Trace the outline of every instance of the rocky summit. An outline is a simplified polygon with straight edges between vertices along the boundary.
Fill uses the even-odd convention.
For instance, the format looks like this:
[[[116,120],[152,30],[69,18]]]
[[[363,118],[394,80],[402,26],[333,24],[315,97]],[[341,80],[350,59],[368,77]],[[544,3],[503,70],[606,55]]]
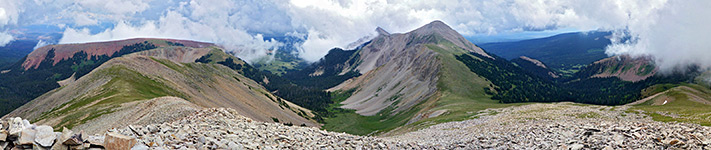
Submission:
[[[344,133],[329,132],[313,127],[304,127],[256,121],[238,114],[235,110],[228,108],[209,108],[200,110],[186,117],[169,122],[141,126],[131,125],[117,129],[111,129],[102,135],[85,135],[81,132],[74,132],[65,128],[62,132],[53,132],[52,127],[32,124],[20,118],[12,118],[2,121],[0,133],[0,146],[4,149],[181,149],[680,149],[711,149],[711,128],[694,124],[657,122],[642,113],[630,111],[624,106],[613,107],[607,106],[582,105],[571,103],[555,103],[553,104],[534,104],[504,108],[490,109],[472,113],[472,119],[464,121],[439,124],[413,132],[389,137],[356,136]]]

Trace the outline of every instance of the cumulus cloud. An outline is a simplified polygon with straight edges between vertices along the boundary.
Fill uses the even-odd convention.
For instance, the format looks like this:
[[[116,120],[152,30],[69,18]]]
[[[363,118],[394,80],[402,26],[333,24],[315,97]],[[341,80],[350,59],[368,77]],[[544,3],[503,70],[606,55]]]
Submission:
[[[20,1],[12,0],[2,0],[4,1],[0,1],[0,27],[3,27],[9,24],[15,24],[17,23],[19,14],[22,12],[21,5]]]
[[[626,32],[618,32],[615,43],[607,48],[607,53],[612,55],[625,54],[629,54],[635,56],[653,56],[658,66],[665,71],[669,71],[679,67],[684,67],[690,65],[698,65],[705,68],[711,67],[711,43],[708,42],[708,35],[711,35],[711,29],[707,26],[711,23],[711,19],[706,15],[711,14],[711,1],[699,0],[690,0],[686,1],[670,1],[665,5],[653,11],[647,16],[636,18],[630,21]],[[619,40],[625,37],[631,37],[631,40],[625,41]]]
[[[114,14],[133,14],[144,11],[149,7],[148,3],[151,0],[80,0],[75,2],[93,12],[106,12]]]
[[[513,32],[551,30],[563,28],[575,28],[581,30],[610,30],[624,28],[630,20],[630,16],[644,16],[657,7],[664,4],[665,0],[637,1],[604,0],[598,1],[546,0],[537,1],[515,0],[449,1],[433,1],[381,0],[347,1],[311,0],[291,0],[287,10],[292,17],[294,26],[306,28],[308,36],[302,46],[301,57],[314,62],[324,55],[332,47],[344,47],[350,43],[359,39],[373,34],[373,30],[378,26],[395,33],[409,31],[434,20],[441,20],[466,36],[481,35],[492,35],[500,33]]]
[[[12,25],[17,24],[19,13],[23,11],[20,7],[21,5],[20,1],[12,0],[4,0],[0,1],[0,29],[2,29],[9,25]],[[0,31],[0,47],[7,45],[9,43],[14,40],[14,37],[5,30],[6,31]]]
[[[75,43],[112,40],[140,37],[177,38],[212,42],[222,45],[242,58],[252,60],[265,56],[268,50],[276,50],[282,43],[264,37],[296,36],[303,39],[303,43],[296,44],[299,56],[308,61],[317,61],[326,54],[329,49],[336,47],[347,48],[358,40],[375,36],[375,27],[381,27],[393,33],[407,32],[434,20],[441,20],[466,36],[496,35],[502,33],[508,34],[525,31],[540,31],[562,29],[595,30],[611,30],[621,37],[633,37],[629,43],[622,43],[619,37],[607,51],[611,55],[626,54],[655,56],[657,63],[664,68],[687,64],[711,64],[705,59],[708,48],[703,40],[710,30],[703,28],[709,21],[704,14],[710,14],[705,8],[710,6],[708,2],[700,0],[680,1],[656,0],[610,0],[588,1],[564,0],[541,0],[535,1],[521,0],[436,1],[382,0],[215,0],[209,1],[187,0],[156,1],[152,0],[36,0],[32,1],[4,0],[0,2],[0,31],[19,25],[44,24],[66,24],[64,37],[59,43]]]
[[[250,34],[237,23],[234,21],[239,21],[238,14],[231,14],[230,7],[233,6],[232,1],[192,1],[184,4],[174,11],[168,11],[157,20],[149,20],[136,23],[124,22],[120,22],[113,27],[98,33],[93,33],[87,28],[68,28],[64,31],[64,35],[59,43],[78,43],[104,41],[142,37],[185,39],[210,42],[218,44],[235,53],[242,58],[248,61],[254,60],[267,55],[267,51],[276,49],[282,44],[272,39],[264,40],[263,34]],[[215,10],[226,10],[224,11],[213,11]]]
[[[14,38],[13,36],[7,33],[1,32],[0,33],[0,47],[2,47],[6,45],[11,42],[11,41],[15,39]]]
[[[75,25],[81,26],[94,25],[98,24],[98,20],[94,19],[87,13],[80,13],[75,15],[77,16],[74,18],[75,22]]]

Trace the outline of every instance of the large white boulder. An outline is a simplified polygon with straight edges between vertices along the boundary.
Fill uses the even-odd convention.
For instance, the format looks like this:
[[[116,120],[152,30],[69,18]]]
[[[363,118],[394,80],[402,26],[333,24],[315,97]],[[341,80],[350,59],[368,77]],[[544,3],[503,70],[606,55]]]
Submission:
[[[36,131],[35,139],[34,139],[36,143],[43,147],[51,147],[54,143],[56,139],[56,135],[53,131],[53,128],[49,126],[43,125],[36,127]]]
[[[19,136],[22,131],[25,127],[25,125],[23,123],[21,118],[17,117],[18,118],[10,118],[9,121],[9,125],[8,129],[9,135],[10,136],[16,137]]]

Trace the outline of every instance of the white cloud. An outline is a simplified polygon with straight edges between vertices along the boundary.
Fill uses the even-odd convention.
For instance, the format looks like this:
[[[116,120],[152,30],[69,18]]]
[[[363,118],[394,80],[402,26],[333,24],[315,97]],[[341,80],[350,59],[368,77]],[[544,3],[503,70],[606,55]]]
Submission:
[[[376,34],[374,28],[380,26],[392,32],[403,32],[410,30],[429,21],[414,18],[407,13],[409,10],[404,7],[396,5],[391,5],[384,1],[359,1],[351,2],[319,1],[293,0],[287,10],[292,17],[292,24],[296,27],[305,28],[307,33],[306,41],[302,44],[299,56],[304,59],[311,62],[319,60],[322,57],[332,48],[337,47],[346,48],[349,44],[358,40],[363,37]]]
[[[227,13],[221,14],[204,14],[200,11],[191,11],[192,15],[203,20],[187,17],[180,13],[175,11],[168,11],[165,15],[161,17],[156,21],[146,21],[135,24],[124,22],[120,22],[114,27],[98,33],[93,34],[86,28],[78,29],[68,28],[64,31],[64,35],[59,43],[78,43],[104,41],[142,37],[163,38],[184,39],[213,42],[223,46],[229,51],[232,51],[242,58],[248,61],[254,60],[267,54],[267,50],[273,50],[282,44],[274,40],[263,40],[262,34],[252,35],[237,26],[222,19],[229,17]],[[194,9],[186,8],[188,11]]]
[[[622,34],[625,32],[618,32],[616,44],[612,45],[607,49],[607,53],[612,55],[623,54],[630,54],[636,56],[654,56],[656,62],[662,70],[669,71],[675,68],[691,65],[699,65],[704,68],[711,67],[711,44],[707,35],[711,35],[711,30],[708,25],[711,24],[711,20],[708,16],[711,12],[711,1],[701,0],[688,0],[686,1],[670,1],[665,5],[653,11],[650,11],[649,15],[631,19],[628,26],[628,34]],[[628,42],[623,42],[618,39],[624,36],[629,36],[634,38]]]
[[[49,45],[53,44],[47,41],[41,40],[39,40],[35,47],[32,49],[34,50],[41,47],[48,45]]]
[[[0,47],[2,47],[14,40],[14,38],[11,34],[7,33],[7,30],[3,28],[9,25],[12,25],[17,24],[18,17],[19,15],[22,11],[19,7],[20,5],[20,1],[12,0],[1,0],[0,3],[0,30],[6,30],[4,31],[0,31]]]
[[[549,30],[561,28],[575,28],[583,30],[623,28],[630,14],[635,15],[636,9],[644,12],[654,7],[659,2],[653,1],[646,1],[634,2],[611,0],[585,2],[565,0],[543,0],[539,1],[517,0],[451,1],[419,1],[415,2],[404,0],[376,0],[354,1],[304,0],[291,0],[287,10],[292,17],[294,26],[307,29],[308,37],[302,47],[301,57],[309,61],[315,61],[325,55],[328,50],[334,47],[343,47],[365,36],[372,35],[375,28],[379,26],[393,33],[407,32],[434,20],[442,20],[464,35],[495,34],[502,32],[518,32],[526,30]],[[650,5],[641,5],[637,3],[650,3]]]
[[[22,12],[21,5],[20,1],[14,0],[4,0],[0,1],[0,27],[3,27],[9,24],[15,24],[17,23],[19,14]]]
[[[98,24],[98,20],[91,18],[91,16],[87,13],[78,13],[74,19],[75,20],[75,24],[79,26],[95,25]]]
[[[93,12],[106,12],[114,14],[133,14],[144,11],[149,7],[148,3],[151,0],[76,0],[75,2]]]
[[[231,0],[176,0],[164,1],[142,0],[36,0],[32,1],[2,0],[0,4],[0,31],[16,26],[35,24],[66,24],[64,37],[60,42],[67,43],[112,40],[136,37],[155,37],[187,39],[214,42],[236,52],[238,56],[251,60],[264,56],[267,50],[277,48],[281,43],[263,37],[303,35],[304,43],[298,44],[299,56],[309,61],[316,61],[326,54],[328,50],[334,47],[346,48],[349,44],[362,38],[375,34],[374,29],[379,26],[393,33],[407,32],[434,20],[442,20],[466,36],[475,36],[536,30],[570,29],[589,30],[601,29],[621,31],[625,29],[634,37],[638,39],[636,43],[619,43],[607,49],[609,54],[653,55],[657,57],[658,63],[666,67],[690,63],[711,64],[698,57],[707,50],[703,36],[708,30],[702,25],[708,23],[705,17],[710,13],[697,7],[710,7],[708,2],[699,0],[681,1],[655,0],[610,0],[588,1],[564,0],[490,0],[468,1],[450,0],[438,1],[382,0]],[[92,32],[85,28],[100,26],[107,23],[114,24],[106,29]],[[674,49],[681,54],[671,55],[666,49]]]
[[[0,33],[0,47],[2,47],[9,43],[13,40],[14,40],[14,37],[11,35],[7,33],[1,32]]]

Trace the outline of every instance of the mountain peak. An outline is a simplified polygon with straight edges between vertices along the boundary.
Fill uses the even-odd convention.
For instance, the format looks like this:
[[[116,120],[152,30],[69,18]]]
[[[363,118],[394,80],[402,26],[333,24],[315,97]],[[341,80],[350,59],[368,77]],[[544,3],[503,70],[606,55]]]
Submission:
[[[443,22],[439,20],[435,20],[431,22],[424,26],[426,27],[430,26],[428,27],[444,28],[449,28],[451,29],[448,25]]]
[[[409,33],[413,35],[419,37],[425,37],[430,36],[439,37],[447,41],[448,41],[457,46],[468,51],[476,53],[489,58],[494,58],[490,56],[480,48],[475,45],[463,37],[463,36],[453,29],[450,26],[439,20],[435,20]]]
[[[381,27],[377,27],[376,30],[376,32],[380,35],[389,35],[391,34],[382,28]]]
[[[457,34],[458,36],[458,33],[449,26],[443,22],[438,20],[435,20],[415,30],[415,32],[420,33],[430,34],[435,33],[441,33],[450,35],[453,34]]]

